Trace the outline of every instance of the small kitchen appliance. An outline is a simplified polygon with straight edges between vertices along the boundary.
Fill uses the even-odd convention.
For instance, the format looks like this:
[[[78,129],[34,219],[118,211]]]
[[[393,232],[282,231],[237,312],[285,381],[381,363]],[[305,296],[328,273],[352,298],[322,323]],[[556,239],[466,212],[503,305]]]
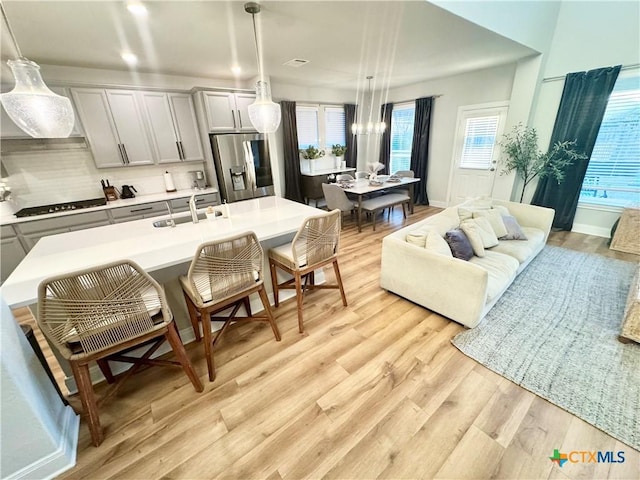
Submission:
[[[135,196],[134,192],[138,193],[137,192],[137,190],[131,185],[122,185],[121,190],[121,199],[134,198]]]
[[[196,171],[192,171],[188,172],[192,175],[192,185],[195,189],[200,190],[206,188],[206,182],[204,174],[204,172],[200,170]]]

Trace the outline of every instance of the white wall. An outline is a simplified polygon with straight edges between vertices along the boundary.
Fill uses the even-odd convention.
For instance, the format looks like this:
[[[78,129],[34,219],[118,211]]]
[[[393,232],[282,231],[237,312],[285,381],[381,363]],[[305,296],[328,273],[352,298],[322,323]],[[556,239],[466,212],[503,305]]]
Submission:
[[[563,2],[560,8],[556,30],[549,55],[544,70],[544,77],[551,80],[542,83],[535,107],[531,125],[536,128],[539,136],[539,147],[545,151],[548,147],[564,84],[564,74],[620,64],[625,65],[637,65],[640,61],[640,2],[594,2],[580,1],[582,2]],[[579,205],[576,215],[573,230],[608,237],[612,225],[619,216],[621,209],[610,207],[592,207]],[[525,200],[530,200],[536,185],[532,185]],[[621,75],[630,73],[625,71]]]
[[[511,64],[503,66],[425,82],[390,90],[388,102],[398,103],[432,95],[443,95],[434,101],[432,116],[427,190],[431,205],[445,206],[447,202],[447,189],[452,158],[457,115],[459,107],[500,101],[506,101],[510,99],[516,64]],[[378,143],[371,136],[371,141],[359,153],[359,157],[378,159]]]

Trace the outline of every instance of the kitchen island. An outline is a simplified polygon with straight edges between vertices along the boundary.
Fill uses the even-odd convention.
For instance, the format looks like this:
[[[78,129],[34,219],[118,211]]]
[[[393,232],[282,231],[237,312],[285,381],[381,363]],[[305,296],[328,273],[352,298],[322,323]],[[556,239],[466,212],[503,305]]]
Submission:
[[[11,308],[36,304],[38,286],[43,279],[52,276],[126,258],[133,260],[165,286],[167,296],[183,341],[188,342],[194,338],[178,279],[178,275],[185,274],[198,245],[205,242],[249,231],[254,231],[265,251],[264,277],[267,290],[272,295],[267,257],[267,252],[269,248],[289,242],[307,217],[321,213],[318,209],[277,197],[272,196],[228,204],[229,218],[218,217],[214,220],[201,220],[195,224],[190,222],[179,224],[174,227],[154,227],[153,222],[164,219],[169,215],[54,235],[42,238],[13,272],[0,288],[0,294]],[[316,281],[322,281],[322,275],[320,271],[316,275]],[[73,389],[72,377],[66,383]],[[256,311],[261,309],[256,301]],[[60,362],[64,371],[68,368]]]

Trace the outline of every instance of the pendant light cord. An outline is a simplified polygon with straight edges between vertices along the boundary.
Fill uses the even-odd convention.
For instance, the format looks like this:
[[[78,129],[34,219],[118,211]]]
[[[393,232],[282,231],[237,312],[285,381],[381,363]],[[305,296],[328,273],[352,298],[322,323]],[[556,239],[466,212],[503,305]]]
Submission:
[[[2,15],[7,27],[7,29],[10,35],[14,45],[18,58],[23,58],[21,51],[19,47],[13,31],[11,27],[2,2],[0,2],[0,10],[2,11]]]
[[[252,13],[252,18],[254,34],[254,40],[255,44],[257,61],[258,65],[260,81],[263,81],[262,65],[259,53],[259,47],[258,43],[256,25],[255,19],[255,15],[256,14]]]

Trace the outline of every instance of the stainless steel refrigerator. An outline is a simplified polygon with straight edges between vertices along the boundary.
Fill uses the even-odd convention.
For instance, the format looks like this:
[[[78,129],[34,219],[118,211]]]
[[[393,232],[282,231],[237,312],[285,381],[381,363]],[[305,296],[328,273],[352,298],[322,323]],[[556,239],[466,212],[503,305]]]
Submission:
[[[248,134],[210,134],[210,140],[221,199],[227,202],[232,202],[264,196],[274,195],[274,188],[268,144],[263,134],[255,133]]]

